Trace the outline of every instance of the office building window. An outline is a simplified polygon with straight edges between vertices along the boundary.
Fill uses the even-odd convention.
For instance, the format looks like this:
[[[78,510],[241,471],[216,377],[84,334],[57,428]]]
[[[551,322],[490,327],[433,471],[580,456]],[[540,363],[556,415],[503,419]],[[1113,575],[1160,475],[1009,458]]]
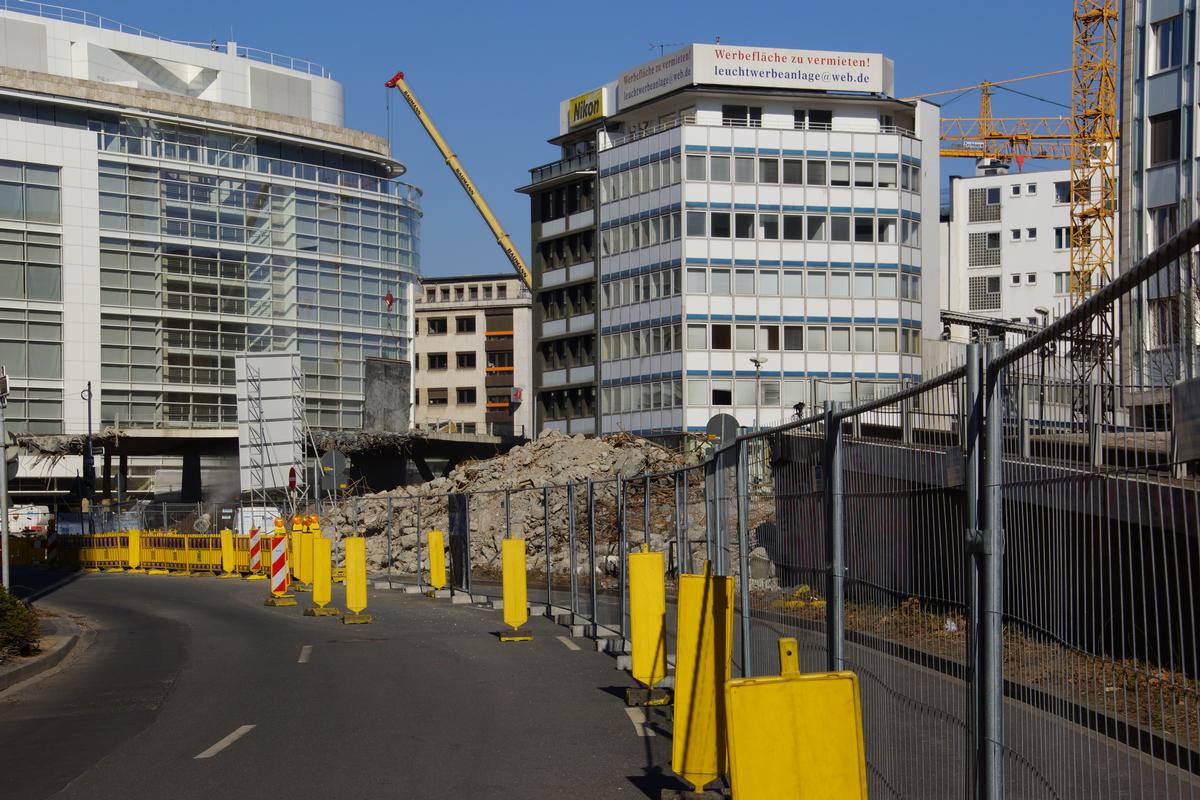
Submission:
[[[468,333],[472,333],[476,331],[476,320],[474,316],[460,316],[456,318],[456,332],[460,334]]]
[[[727,212],[711,212],[710,217],[710,236],[714,238],[730,238],[730,214]]]
[[[444,370],[448,368],[448,357],[446,353],[429,353],[427,356],[427,369],[432,370]]]
[[[755,235],[755,215],[751,213],[736,213],[734,219],[735,227],[734,232],[736,238],[743,239],[752,239]]]
[[[29,231],[7,230],[0,229],[0,298],[58,301],[62,300],[62,254],[61,237],[55,234],[46,234]],[[121,272],[112,280],[120,280],[123,287],[128,287],[129,273]],[[105,300],[104,287],[109,276],[107,272],[101,271],[101,302]],[[128,305],[128,293],[126,289],[122,305]]]
[[[779,163],[778,159],[772,158],[760,158],[758,161],[759,183],[779,183]]]
[[[851,167],[850,162],[840,161],[830,161],[830,185],[836,187],[846,187],[850,186],[850,173]]]
[[[722,122],[724,126],[747,127],[761,127],[762,108],[758,107],[726,104],[722,106]]]
[[[999,310],[1001,301],[1000,276],[970,276],[969,281],[969,310]]]
[[[57,224],[61,223],[60,190],[60,169],[56,167],[0,160],[0,218],[44,224]]]
[[[472,405],[476,403],[476,389],[472,387],[470,388],[456,388],[456,402],[460,405]]]
[[[686,162],[687,180],[702,181],[706,180],[706,164],[707,160],[704,155],[687,155]]]
[[[447,333],[447,318],[443,317],[437,317],[427,319],[427,333],[430,335],[442,335]]]
[[[1010,187],[1011,195],[1016,197],[1021,195],[1021,184],[1014,184]]]
[[[713,324],[711,330],[711,349],[716,350],[728,350],[732,349],[732,332],[730,324]]]
[[[1025,241],[1037,241],[1037,228],[1025,228]]]
[[[777,240],[779,237],[779,216],[775,214],[760,214],[758,218],[759,222],[759,237],[765,240]]]
[[[1054,247],[1057,251],[1066,249],[1070,246],[1069,227],[1054,227]]]
[[[476,365],[476,352],[458,352],[456,355],[456,367],[459,369],[473,369]]]
[[[755,159],[752,157],[736,157],[734,165],[734,178],[735,182],[744,183],[755,183]]]
[[[1180,109],[1175,109],[1167,112],[1149,117],[1150,127],[1150,166],[1178,161],[1180,156]]]
[[[1026,185],[1025,192],[1027,196],[1032,196],[1037,194],[1037,183],[1030,183]]]
[[[729,157],[725,156],[712,156],[710,159],[710,181],[715,182],[726,182],[730,180],[730,174]]]
[[[1182,62],[1183,30],[1183,15],[1177,15],[1168,19],[1152,25],[1154,56],[1154,63],[1157,70],[1171,69],[1179,66]]]
[[[1055,294],[1059,295],[1063,295],[1068,293],[1070,289],[1069,272],[1054,272],[1055,284]]]
[[[692,237],[704,237],[706,234],[706,214],[702,211],[687,211],[686,216],[687,236]]]

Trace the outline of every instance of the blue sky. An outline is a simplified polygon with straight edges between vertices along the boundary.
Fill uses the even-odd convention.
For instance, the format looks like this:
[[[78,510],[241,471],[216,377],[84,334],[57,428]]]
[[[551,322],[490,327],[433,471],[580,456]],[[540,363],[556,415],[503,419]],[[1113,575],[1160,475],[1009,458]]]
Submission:
[[[236,41],[245,45],[305,58],[326,65],[346,89],[348,125],[384,135],[390,127],[383,82],[397,70],[404,70],[413,88],[522,251],[528,254],[529,214],[527,199],[512,190],[528,181],[528,168],[559,158],[546,139],[557,133],[557,103],[658,55],[654,43],[712,42],[717,35],[727,44],[883,52],[896,62],[896,94],[903,96],[1067,67],[1071,61],[1071,3],[1012,0],[1003,6],[940,2],[752,2],[619,2],[576,4],[553,2],[330,3],[305,0],[269,4],[210,0],[202,4],[78,0],[77,7],[174,39]],[[506,259],[398,93],[391,97],[391,129],[397,156],[409,166],[406,179],[423,189],[422,269],[431,275],[509,270]],[[1069,110],[998,91],[994,114],[1056,116]],[[1015,89],[1070,104],[1069,75],[1018,83]],[[944,116],[976,116],[978,92],[949,105]],[[971,173],[971,162],[943,161],[943,173]]]

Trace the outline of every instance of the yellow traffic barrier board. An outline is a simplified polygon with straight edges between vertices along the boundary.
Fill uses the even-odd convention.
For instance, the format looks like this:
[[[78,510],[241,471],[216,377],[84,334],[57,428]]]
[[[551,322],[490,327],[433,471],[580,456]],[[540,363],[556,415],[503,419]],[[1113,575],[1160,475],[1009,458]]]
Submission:
[[[860,693],[856,674],[848,672],[802,674],[788,671],[790,666],[785,660],[781,676],[729,680],[725,688],[732,795],[739,800],[774,800],[778,798],[803,798],[849,800],[868,798]],[[795,641],[791,640],[793,657]]]
[[[429,567],[429,583],[436,591],[444,588],[446,583],[445,545],[443,532],[439,530],[429,530],[427,543]]]
[[[512,628],[512,632],[501,633],[499,637],[502,642],[527,641],[532,639],[530,633],[518,631],[528,620],[526,561],[526,544],[524,539],[509,538],[502,540],[503,618],[505,623]]]
[[[650,552],[644,544],[642,551],[630,553],[628,557],[630,604],[631,676],[650,689],[665,677],[667,672],[666,631],[665,561],[663,552]]]
[[[332,601],[332,573],[331,560],[332,542],[323,536],[318,535],[313,538],[311,567],[312,571],[312,599],[317,607],[304,610],[305,616],[337,616],[341,613],[337,608],[325,607]]]
[[[236,568],[234,541],[234,536],[231,530],[227,529],[222,529],[219,533],[220,540],[221,562],[222,574],[218,577],[230,579],[239,577]]]
[[[131,530],[127,532],[128,542],[128,561],[129,571],[140,573],[145,571],[142,567],[142,538],[140,530]]]
[[[367,607],[365,540],[361,537],[351,537],[344,540],[346,603],[347,609],[353,613],[342,617],[345,624],[359,624],[372,622],[371,616],[361,612]]]
[[[692,784],[697,792],[727,770],[727,758],[724,684],[731,674],[734,583],[732,577],[710,576],[707,561],[702,575],[681,575],[679,579],[674,716],[673,720],[672,769],[679,777]]]
[[[305,584],[311,584],[313,579],[312,561],[313,553],[313,542],[316,535],[309,530],[304,530],[299,537],[299,545],[300,549],[299,558],[299,570],[300,568],[299,580]]]

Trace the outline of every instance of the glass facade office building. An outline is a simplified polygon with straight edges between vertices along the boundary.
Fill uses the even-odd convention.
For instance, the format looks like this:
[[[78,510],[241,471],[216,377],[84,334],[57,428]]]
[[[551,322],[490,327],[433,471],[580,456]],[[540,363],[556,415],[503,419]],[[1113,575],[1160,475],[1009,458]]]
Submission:
[[[200,47],[162,40],[140,31],[115,32],[89,16],[77,24],[0,10],[0,40],[27,42],[0,53],[0,359],[13,377],[8,428],[46,434],[83,432],[88,411],[79,393],[92,381],[95,422],[125,428],[236,429],[234,356],[246,352],[287,351],[301,354],[310,426],[327,430],[362,427],[365,358],[409,359],[412,303],[419,266],[420,191],[396,179],[404,171],[382,139],[342,126],[341,88],[321,66],[237,46]]]

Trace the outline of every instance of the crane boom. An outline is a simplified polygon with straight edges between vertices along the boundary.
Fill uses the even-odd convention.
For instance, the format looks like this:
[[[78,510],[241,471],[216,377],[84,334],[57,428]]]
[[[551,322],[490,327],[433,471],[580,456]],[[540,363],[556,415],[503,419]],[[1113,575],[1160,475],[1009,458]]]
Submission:
[[[445,160],[447,165],[455,175],[495,237],[499,245],[527,288],[533,289],[532,275],[509,236],[502,227],[456,155],[449,148],[442,136],[405,81],[403,72],[398,72],[385,83],[385,87],[398,89],[405,99]]]

